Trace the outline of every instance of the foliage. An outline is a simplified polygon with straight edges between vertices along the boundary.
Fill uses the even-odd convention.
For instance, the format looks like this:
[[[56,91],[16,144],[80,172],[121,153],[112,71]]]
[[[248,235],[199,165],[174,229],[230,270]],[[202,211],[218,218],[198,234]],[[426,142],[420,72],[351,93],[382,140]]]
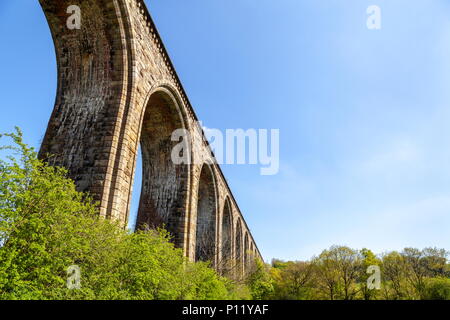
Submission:
[[[367,283],[369,279],[370,275],[367,271],[370,266],[376,266],[380,267],[382,263],[371,250],[364,248],[359,251],[362,259],[361,264],[361,270],[359,270],[359,281],[361,285],[361,295],[362,299],[367,300],[373,300],[377,299],[378,295],[378,290],[374,290],[369,288]]]
[[[368,300],[381,299],[397,300],[416,299],[450,299],[450,269],[447,250],[434,248],[417,249],[407,248],[400,252],[394,251],[376,255],[369,249],[356,250],[345,246],[333,246],[308,261],[285,261],[274,259],[270,266],[256,259],[247,269],[247,273],[240,272],[242,265],[235,261],[224,261],[220,268],[227,277],[220,276],[205,262],[188,262],[181,250],[174,247],[166,230],[144,230],[134,233],[128,233],[115,222],[99,217],[96,204],[89,195],[77,192],[74,183],[63,168],[52,167],[37,159],[36,152],[23,143],[21,133],[18,128],[16,133],[3,135],[14,142],[13,146],[0,147],[0,151],[10,153],[6,160],[0,160],[0,299],[230,299],[328,299],[364,299]],[[78,265],[81,270],[81,289],[69,289],[67,285],[69,266]],[[370,276],[367,272],[368,266],[380,266],[382,280],[380,289],[371,289],[367,283]]]
[[[270,298],[274,291],[273,280],[268,272],[269,267],[267,266],[261,261],[257,259],[254,264],[254,268],[249,274],[247,278],[247,284],[251,294],[252,300],[266,300]]]
[[[450,300],[450,279],[448,278],[430,278],[432,279],[427,279],[425,289],[424,299],[431,300]]]
[[[407,248],[400,252],[393,251],[378,256],[368,249],[363,249],[359,251],[343,246],[333,246],[309,261],[289,261],[273,260],[271,269],[269,273],[274,282],[274,288],[273,299],[322,299],[329,300],[344,299],[356,299],[373,300],[377,299],[394,300],[433,299],[450,299],[450,280],[449,265],[447,261],[448,252],[444,249],[426,248],[422,250]],[[370,276],[367,272],[369,266],[379,266],[381,273],[381,289],[371,289],[367,283]]]
[[[306,300],[312,298],[312,292],[310,287],[312,280],[314,264],[300,261],[292,262],[293,261],[285,262],[276,261],[273,265],[272,271],[271,273],[274,279],[275,285],[274,284],[275,291],[273,295],[274,299],[289,300]]]
[[[205,263],[191,263],[185,259],[180,249],[176,249],[170,241],[168,232],[161,230],[148,230],[130,234],[113,221],[100,217],[97,212],[96,205],[88,195],[77,192],[73,181],[68,178],[66,169],[52,167],[37,159],[36,152],[23,143],[21,131],[17,129],[17,133],[4,135],[14,140],[14,146],[1,147],[12,154],[0,163],[0,299],[226,299],[235,295],[233,283],[221,277]],[[67,287],[67,268],[75,264],[81,268],[81,289],[71,289]]]

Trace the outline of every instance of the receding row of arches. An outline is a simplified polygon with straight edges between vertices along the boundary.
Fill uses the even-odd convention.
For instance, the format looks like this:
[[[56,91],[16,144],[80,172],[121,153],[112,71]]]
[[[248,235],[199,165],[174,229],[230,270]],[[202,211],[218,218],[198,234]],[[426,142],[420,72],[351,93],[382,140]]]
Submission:
[[[152,228],[163,226],[173,235],[175,244],[179,247],[185,246],[186,233],[191,232],[195,237],[195,251],[191,256],[197,261],[211,261],[215,267],[224,271],[229,271],[237,265],[245,265],[249,264],[255,251],[255,247],[245,227],[241,217],[234,213],[232,203],[228,195],[219,207],[219,193],[217,180],[213,165],[208,163],[202,164],[198,178],[198,186],[192,183],[191,171],[193,167],[188,164],[175,164],[172,158],[172,150],[177,141],[172,141],[172,133],[177,129],[186,128],[186,121],[176,97],[170,90],[161,88],[150,95],[141,116],[140,141],[140,147],[142,154],[142,183],[136,224],[136,228],[148,227]],[[191,191],[197,194],[191,197],[196,203],[196,211],[194,215],[186,208]],[[186,231],[186,226],[191,224],[190,219],[195,219],[194,230]]]
[[[59,84],[55,108],[40,153],[42,157],[50,153],[55,155],[55,164],[67,167],[79,190],[91,192],[100,205],[100,214],[108,218],[117,219],[125,227],[129,221],[131,211],[136,214],[136,228],[153,228],[163,226],[172,234],[175,245],[182,248],[188,256],[196,260],[210,260],[217,266],[219,259],[234,259],[248,263],[250,259],[246,254],[249,245],[254,245],[242,217],[233,208],[232,202],[228,197],[223,204],[218,191],[215,165],[204,164],[197,173],[195,166],[189,163],[174,163],[173,158],[174,146],[179,143],[172,139],[174,131],[188,128],[197,120],[150,18],[143,15],[146,26],[150,26],[151,37],[142,34],[141,41],[132,41],[135,30],[140,24],[127,16],[132,8],[123,1],[115,1],[115,6],[101,6],[94,0],[84,1],[85,7],[94,8],[84,18],[81,32],[74,32],[62,27],[62,1],[40,0],[53,33],[58,61]],[[132,210],[133,179],[141,182],[140,193],[136,210]],[[210,157],[211,150],[204,149],[179,151],[184,154]],[[141,154],[142,164],[141,177],[134,178],[138,154]]]
[[[213,167],[205,163],[201,170],[198,188],[196,231],[195,260],[200,261],[210,261],[214,263],[217,269],[221,270],[224,274],[249,265],[253,259],[255,248],[248,233],[243,226],[242,218],[240,216],[233,214],[233,207],[229,196],[226,197],[221,209],[217,205],[218,194],[215,181]]]

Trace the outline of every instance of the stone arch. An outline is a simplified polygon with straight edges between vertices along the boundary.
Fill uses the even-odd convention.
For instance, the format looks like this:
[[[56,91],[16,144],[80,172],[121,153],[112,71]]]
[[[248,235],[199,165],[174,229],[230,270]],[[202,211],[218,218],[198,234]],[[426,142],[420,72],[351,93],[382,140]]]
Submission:
[[[109,174],[105,163],[109,160],[113,128],[117,120],[112,114],[116,113],[123,104],[123,96],[115,93],[122,93],[122,82],[131,75],[132,68],[128,57],[132,55],[132,46],[130,42],[130,21],[126,14],[126,7],[122,1],[115,1],[113,6],[105,0],[85,0],[78,4],[83,14],[81,28],[75,32],[67,28],[66,23],[67,16],[66,9],[74,3],[69,0],[54,1],[50,0],[39,0],[51,31],[55,49],[58,71],[58,83],[55,104],[38,156],[53,165],[65,167],[76,184],[79,191],[90,191],[95,200],[101,201],[100,213],[106,215],[104,208],[107,201],[105,177]]]
[[[220,250],[221,254],[221,264],[224,266],[228,265],[232,257],[232,244],[233,242],[232,237],[233,233],[232,208],[230,198],[227,196],[225,200],[222,212],[221,231],[221,246]]]
[[[235,257],[236,263],[238,266],[242,263],[243,255],[243,240],[242,227],[242,223],[240,218],[238,218],[236,223],[235,232]]]
[[[195,233],[206,228],[196,228],[196,212],[197,202],[198,173],[197,165],[175,167],[168,164],[166,153],[157,158],[155,150],[168,150],[167,132],[174,128],[186,128],[198,120],[151,17],[143,0],[87,0],[77,1],[82,13],[81,30],[69,30],[66,24],[68,6],[74,3],[69,0],[39,0],[51,29],[55,47],[58,69],[58,86],[54,109],[38,156],[53,165],[64,166],[80,191],[88,191],[99,204],[100,216],[116,220],[125,228],[128,219],[138,146],[142,142],[145,155],[145,174],[137,226],[165,224],[175,238],[175,242],[191,260],[195,259]],[[210,163],[210,174],[201,175],[208,185],[215,185],[210,193],[215,196],[206,196],[205,207],[214,207],[211,220],[215,220],[215,224],[207,231],[215,235],[210,243],[213,260],[217,263],[220,224],[217,205],[218,193],[232,197],[231,191],[218,165]],[[197,128],[192,128],[192,141],[191,160],[215,158],[206,140]],[[233,198],[233,209],[239,222],[238,234],[233,230],[234,253],[238,249],[239,261],[244,253],[242,233],[246,225]],[[158,137],[157,132],[165,133]]]
[[[247,231],[245,232],[244,241],[244,245],[243,260],[243,264],[245,268],[248,266],[249,262],[249,235]]]
[[[189,182],[189,164],[175,164],[171,157],[173,147],[179,142],[171,140],[174,130],[186,128],[186,121],[178,100],[168,87],[159,87],[151,92],[145,103],[141,118],[140,140],[142,159],[142,184],[136,228],[143,228],[147,227],[154,228],[164,226],[174,237],[174,241],[177,246],[182,247],[186,216],[187,198]]]
[[[251,241],[249,250],[250,258],[250,262],[253,262],[255,258],[255,253],[254,255],[255,250],[254,247],[254,243],[252,242]]]
[[[215,263],[217,237],[216,233],[217,219],[217,193],[215,176],[212,166],[205,163],[202,167],[200,174],[197,197],[196,233],[195,242],[195,261],[210,261]]]

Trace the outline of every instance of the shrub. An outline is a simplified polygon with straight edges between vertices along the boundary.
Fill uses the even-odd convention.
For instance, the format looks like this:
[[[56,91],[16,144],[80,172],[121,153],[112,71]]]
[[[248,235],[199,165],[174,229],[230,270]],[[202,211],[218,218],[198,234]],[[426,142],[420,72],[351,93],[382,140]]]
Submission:
[[[0,299],[225,299],[231,296],[235,289],[232,283],[221,277],[205,263],[191,263],[185,259],[181,250],[174,247],[167,232],[163,230],[148,230],[130,234],[116,223],[99,217],[95,204],[88,195],[76,191],[74,182],[68,178],[66,169],[52,167],[37,159],[37,153],[22,142],[22,133],[18,128],[16,133],[3,135],[12,139],[15,145],[0,148],[11,153],[6,160],[0,160]],[[81,289],[71,289],[67,287],[67,268],[76,264],[81,270]]]

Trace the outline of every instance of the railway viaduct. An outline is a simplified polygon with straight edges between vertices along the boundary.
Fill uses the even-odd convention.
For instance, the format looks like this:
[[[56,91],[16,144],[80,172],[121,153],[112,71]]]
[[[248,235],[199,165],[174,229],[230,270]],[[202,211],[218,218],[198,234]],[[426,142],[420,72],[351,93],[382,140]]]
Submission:
[[[139,143],[142,151],[143,173],[137,227],[164,225],[171,233],[176,246],[183,249],[186,256],[193,261],[205,260],[212,261],[215,267],[220,269],[222,261],[236,261],[243,271],[253,257],[262,258],[257,246],[198,122],[196,116],[143,0],[40,0],[54,40],[58,70],[58,85],[55,104],[40,151],[40,157],[48,159],[51,164],[66,167],[80,191],[89,191],[99,203],[100,214],[106,218],[117,219],[125,228],[128,221],[133,183]],[[171,160],[171,152],[177,143],[170,138],[175,129],[185,129],[190,133],[188,139],[190,162],[178,164]],[[68,6],[78,6],[81,14],[80,29],[71,29],[67,27]]]

